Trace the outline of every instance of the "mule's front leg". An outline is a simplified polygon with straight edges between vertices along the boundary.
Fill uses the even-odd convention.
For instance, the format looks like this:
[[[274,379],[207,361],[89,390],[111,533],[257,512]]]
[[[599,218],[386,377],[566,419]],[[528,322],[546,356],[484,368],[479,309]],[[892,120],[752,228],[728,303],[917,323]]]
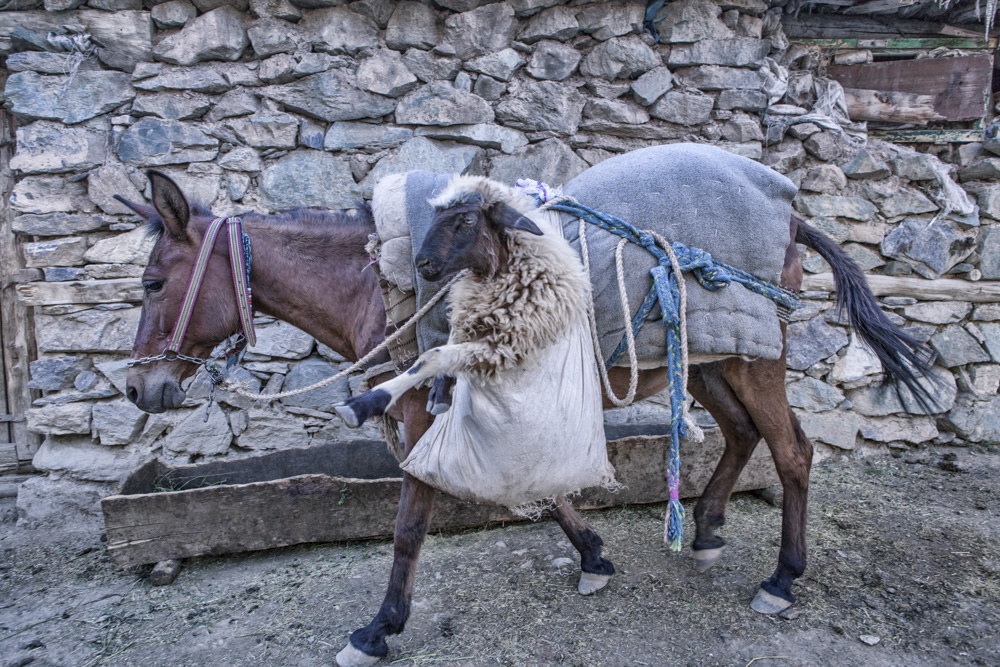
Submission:
[[[563,496],[556,498],[555,505],[551,513],[581,557],[581,577],[577,588],[581,595],[591,595],[607,585],[615,571],[614,565],[602,557],[601,552],[603,541]]]
[[[433,384],[430,391],[426,411],[433,415],[443,414],[451,408],[452,402],[452,392],[456,382],[456,377],[447,375],[440,375],[435,377]]]
[[[394,556],[388,588],[383,602],[375,618],[367,625],[351,634],[349,644],[337,654],[336,662],[341,667],[362,667],[376,663],[388,654],[387,636],[402,632],[409,615],[416,569],[420,550],[425,539],[432,512],[435,489],[404,473],[401,494],[394,535]],[[426,399],[426,391],[420,391],[406,397],[403,409],[406,450],[407,454],[430,425],[431,419],[423,409]]]

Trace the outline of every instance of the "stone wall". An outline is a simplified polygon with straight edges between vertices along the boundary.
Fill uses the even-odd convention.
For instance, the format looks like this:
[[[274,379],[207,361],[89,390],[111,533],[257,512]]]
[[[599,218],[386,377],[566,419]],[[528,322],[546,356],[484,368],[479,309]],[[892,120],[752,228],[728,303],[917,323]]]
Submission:
[[[483,172],[506,182],[531,177],[558,185],[610,155],[661,142],[706,141],[768,164],[801,185],[795,209],[838,241],[870,273],[975,280],[1000,278],[1000,162],[975,145],[933,147],[929,154],[870,140],[862,149],[857,126],[797,122],[814,105],[824,54],[789,48],[777,10],[761,0],[683,0],[668,3],[657,18],[660,44],[642,31],[645,2],[480,1],[176,0],[160,3],[136,0],[24,0],[15,12],[0,12],[0,51],[6,55],[4,102],[19,122],[11,227],[22,239],[26,266],[35,269],[37,361],[31,364],[31,385],[40,395],[27,415],[30,428],[45,438],[32,464],[49,474],[24,483],[18,504],[24,525],[64,521],[68,505],[96,514],[95,501],[151,452],[175,463],[251,453],[343,437],[345,431],[327,409],[357,386],[347,381],[267,407],[253,407],[224,394],[206,414],[207,381],[196,375],[182,411],[146,416],[123,397],[124,367],[140,311],[130,296],[150,246],[135,218],[112,195],[141,200],[150,194],[144,170],[154,166],[177,180],[190,197],[222,215],[243,210],[278,211],[301,206],[348,208],[384,174],[412,169]],[[1000,370],[1000,305],[889,296],[881,301],[894,320],[939,352],[944,412],[925,416],[913,402],[877,390],[878,366],[838,319],[826,292],[808,292],[789,329],[789,396],[821,457],[868,448],[1000,442],[997,390]],[[304,386],[341,368],[345,360],[287,324],[261,318],[258,345],[247,357],[245,377],[271,391]],[[102,48],[82,40],[84,54],[62,53],[47,33],[58,25],[81,26]],[[666,409],[654,401],[608,414],[616,422],[664,421]],[[807,255],[805,267],[810,274],[827,271],[820,257]],[[952,211],[968,192],[979,208]]]

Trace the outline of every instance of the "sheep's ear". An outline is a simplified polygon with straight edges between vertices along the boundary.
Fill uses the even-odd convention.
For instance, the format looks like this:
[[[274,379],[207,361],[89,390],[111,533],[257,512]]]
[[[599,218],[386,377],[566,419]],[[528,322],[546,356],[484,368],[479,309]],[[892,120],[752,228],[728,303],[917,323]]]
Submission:
[[[521,230],[536,235],[543,235],[542,230],[538,228],[536,224],[527,217],[508,205],[499,202],[492,207],[493,218],[500,224],[506,227]]]

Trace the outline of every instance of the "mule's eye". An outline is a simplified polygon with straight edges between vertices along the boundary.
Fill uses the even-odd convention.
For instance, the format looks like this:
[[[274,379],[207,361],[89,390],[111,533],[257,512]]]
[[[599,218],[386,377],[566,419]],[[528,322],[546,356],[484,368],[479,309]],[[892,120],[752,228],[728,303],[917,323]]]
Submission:
[[[149,280],[143,282],[143,284],[145,291],[151,293],[155,293],[161,291],[163,287],[163,282],[156,280]]]
[[[478,217],[476,213],[470,212],[464,214],[461,219],[463,225],[471,226],[475,225],[478,221]]]

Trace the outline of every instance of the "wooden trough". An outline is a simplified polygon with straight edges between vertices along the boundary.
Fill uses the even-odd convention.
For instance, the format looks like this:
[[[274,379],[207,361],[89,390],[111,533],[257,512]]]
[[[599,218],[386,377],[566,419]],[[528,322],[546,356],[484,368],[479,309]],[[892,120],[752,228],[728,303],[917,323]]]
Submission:
[[[121,567],[193,557],[267,549],[303,543],[330,542],[392,536],[401,485],[400,469],[383,442],[367,440],[329,443],[279,451],[261,456],[228,459],[195,465],[169,466],[156,459],[148,460],[129,476],[118,494],[102,499],[109,553],[115,565]],[[666,453],[669,441],[665,427],[608,427],[609,455],[623,489],[616,493],[590,488],[574,499],[574,506],[585,510],[618,505],[652,503],[667,501]],[[436,500],[431,530],[453,530],[519,520],[504,507],[467,503],[441,493]],[[718,428],[706,430],[705,443],[681,442],[681,493],[689,497],[699,494],[710,477],[725,445]],[[755,450],[735,489],[739,491],[764,488],[779,483],[767,448],[763,444]]]

